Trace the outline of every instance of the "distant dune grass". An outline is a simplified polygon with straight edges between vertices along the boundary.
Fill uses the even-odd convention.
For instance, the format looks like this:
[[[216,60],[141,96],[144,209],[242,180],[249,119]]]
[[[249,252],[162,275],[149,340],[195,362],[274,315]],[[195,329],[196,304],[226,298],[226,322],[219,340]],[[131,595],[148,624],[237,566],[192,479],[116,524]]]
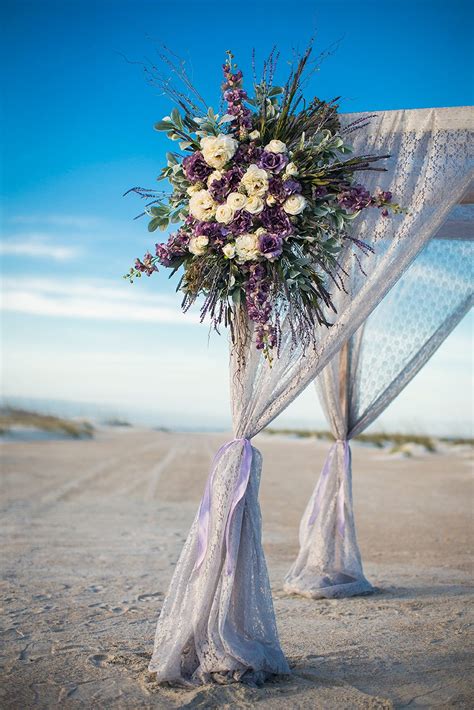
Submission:
[[[437,444],[440,442],[453,445],[463,445],[474,446],[474,439],[470,438],[462,438],[434,437],[426,435],[394,433],[368,433],[357,436],[354,440],[380,448],[390,447],[390,453],[408,453],[408,447],[411,445],[417,445],[423,448],[428,452],[433,453],[437,452]],[[322,440],[334,441],[334,437],[329,431],[321,430],[297,429],[282,429],[268,428],[264,431],[271,435],[282,435],[293,436],[299,438],[314,438]]]
[[[73,438],[92,438],[94,431],[94,427],[88,421],[77,421],[31,411],[9,407],[4,407],[0,409],[0,435],[8,433],[18,427],[23,427],[35,429],[51,433],[64,435]]]

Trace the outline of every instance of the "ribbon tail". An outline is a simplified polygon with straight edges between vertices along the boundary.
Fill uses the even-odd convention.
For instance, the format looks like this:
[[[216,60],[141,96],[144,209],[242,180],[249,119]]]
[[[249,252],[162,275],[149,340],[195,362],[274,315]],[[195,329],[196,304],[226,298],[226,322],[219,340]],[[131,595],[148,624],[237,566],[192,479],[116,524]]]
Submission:
[[[226,536],[226,548],[227,552],[226,569],[228,575],[232,574],[235,570],[236,560],[233,558],[230,547],[230,529],[235,510],[238,504],[244,496],[247,489],[250,476],[252,462],[253,456],[252,447],[249,440],[244,439],[244,447],[243,456],[238,479],[234,490],[234,494],[227,520],[225,538]]]

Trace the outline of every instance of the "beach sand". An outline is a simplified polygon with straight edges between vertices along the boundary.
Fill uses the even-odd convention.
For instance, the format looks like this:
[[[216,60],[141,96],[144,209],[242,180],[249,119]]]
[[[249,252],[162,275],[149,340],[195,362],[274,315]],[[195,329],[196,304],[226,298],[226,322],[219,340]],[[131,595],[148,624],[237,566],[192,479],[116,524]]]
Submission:
[[[261,497],[266,551],[281,642],[293,671],[292,676],[257,689],[241,685],[209,686],[186,690],[158,687],[147,670],[157,617],[177,559],[201,495],[213,453],[227,438],[221,434],[183,434],[138,430],[101,430],[93,440],[4,443],[1,492],[3,632],[1,707],[5,710],[36,708],[227,708],[394,708],[409,707],[473,708],[472,668],[472,593],[472,463],[466,450],[402,458],[359,445],[353,447],[354,494],[358,534],[367,577],[380,589],[375,595],[343,600],[312,600],[284,595],[282,579],[297,552],[298,524],[329,447],[329,443],[261,435],[254,442],[264,455]]]

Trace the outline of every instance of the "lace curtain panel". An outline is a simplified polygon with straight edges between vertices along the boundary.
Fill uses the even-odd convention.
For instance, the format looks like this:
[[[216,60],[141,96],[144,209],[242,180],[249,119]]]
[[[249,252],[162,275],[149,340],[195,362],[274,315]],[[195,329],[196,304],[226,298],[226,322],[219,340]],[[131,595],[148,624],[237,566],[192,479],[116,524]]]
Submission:
[[[340,598],[371,592],[372,586],[364,576],[355,530],[352,502],[352,475],[348,441],[366,429],[388,406],[421,369],[473,305],[474,209],[471,205],[456,207],[439,235],[428,243],[407,271],[374,311],[363,326],[348,341],[315,381],[324,413],[336,442],[331,448],[322,473],[307,506],[300,525],[300,551],[285,579],[285,591],[312,598]],[[456,239],[450,239],[450,226],[459,233]]]
[[[260,453],[248,443],[296,398],[305,387],[323,370],[348,338],[353,335],[437,231],[470,182],[472,171],[472,153],[470,141],[469,108],[379,112],[369,126],[352,134],[356,153],[391,153],[387,173],[368,174],[367,187],[393,191],[399,202],[410,208],[409,213],[386,219],[375,213],[358,221],[355,236],[373,245],[377,254],[359,259],[368,276],[363,278],[353,254],[346,252],[345,269],[350,275],[351,297],[342,302],[332,328],[318,328],[316,347],[304,352],[293,343],[288,323],[283,324],[281,352],[271,368],[254,346],[252,331],[230,348],[231,404],[235,439],[218,452],[206,490],[178,562],[159,618],[150,670],[156,672],[157,680],[175,683],[240,680],[259,683],[269,675],[289,672],[279,643],[261,537],[261,525],[258,488],[262,465]],[[360,116],[354,114],[345,118],[347,124]]]

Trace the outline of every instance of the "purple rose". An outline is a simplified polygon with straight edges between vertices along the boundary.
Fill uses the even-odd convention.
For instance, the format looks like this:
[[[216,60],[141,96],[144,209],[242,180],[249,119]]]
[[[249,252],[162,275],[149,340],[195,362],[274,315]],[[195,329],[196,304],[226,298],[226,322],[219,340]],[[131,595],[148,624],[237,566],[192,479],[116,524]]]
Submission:
[[[249,231],[252,225],[252,216],[247,212],[242,209],[228,226],[234,235],[239,235]]]
[[[277,234],[282,237],[289,236],[292,232],[292,225],[287,214],[277,207],[270,208],[266,207],[260,215],[263,227],[273,234]]]
[[[277,235],[273,234],[262,234],[259,238],[259,247],[260,251],[268,260],[273,261],[281,255],[283,247],[283,241],[281,237]]]
[[[264,150],[254,142],[251,142],[247,144],[244,143],[240,145],[235,154],[234,159],[237,163],[242,164],[258,164]]]
[[[213,168],[207,165],[201,152],[198,151],[193,154],[183,159],[183,169],[189,181],[193,183],[206,181],[207,177],[213,172]]]
[[[259,165],[263,169],[277,173],[280,173],[287,164],[288,162],[288,158],[286,154],[280,153],[275,153],[267,151],[263,151],[260,158]]]
[[[269,193],[279,201],[283,201],[287,198],[287,194],[284,188],[284,184],[280,177],[271,177],[269,180]]]
[[[214,200],[219,203],[224,203],[228,195],[232,190],[229,177],[228,178],[225,173],[221,178],[213,180],[209,187],[209,191]]]

